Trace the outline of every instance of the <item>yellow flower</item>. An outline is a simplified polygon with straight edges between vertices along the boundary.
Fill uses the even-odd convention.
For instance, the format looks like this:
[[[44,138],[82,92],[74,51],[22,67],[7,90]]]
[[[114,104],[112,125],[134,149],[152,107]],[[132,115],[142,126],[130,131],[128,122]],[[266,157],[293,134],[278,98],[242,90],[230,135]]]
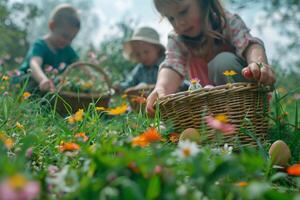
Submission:
[[[222,73],[226,76],[233,76],[237,74],[234,70],[227,70]]]
[[[4,141],[4,143],[7,149],[11,149],[13,147],[14,143],[12,139],[10,138],[6,138]]]
[[[4,75],[3,77],[2,75],[2,80],[4,81],[8,81],[9,79],[9,77]]]
[[[197,79],[191,79],[191,82],[190,80],[191,84],[195,84],[199,82]]]
[[[285,94],[283,93],[287,93],[287,91],[284,87],[280,87],[277,89],[278,93]]]
[[[85,82],[84,81],[83,86],[85,89],[89,89],[93,87],[93,83],[91,82]]]
[[[68,123],[72,124],[75,123],[75,120],[73,116],[69,116],[67,119]]]
[[[23,175],[19,174],[15,174],[14,176],[10,177],[8,182],[11,188],[17,189],[21,189],[22,188],[26,185],[28,181],[27,180]]]
[[[77,121],[78,123],[78,121],[82,121],[83,119],[84,112],[83,109],[79,109],[75,114],[74,118],[76,122]]]
[[[120,115],[126,112],[128,106],[126,105],[128,104],[124,104],[118,107],[109,109],[108,112],[109,115]]]
[[[220,114],[216,116],[215,119],[223,123],[227,123],[228,121],[228,120],[227,116],[223,114]]]
[[[32,94],[28,92],[24,92],[23,95],[23,99],[28,99],[31,95]]]
[[[104,111],[106,109],[103,107],[96,107],[96,111]]]
[[[17,122],[16,123],[16,127],[19,129],[24,129],[24,127],[21,123]]]

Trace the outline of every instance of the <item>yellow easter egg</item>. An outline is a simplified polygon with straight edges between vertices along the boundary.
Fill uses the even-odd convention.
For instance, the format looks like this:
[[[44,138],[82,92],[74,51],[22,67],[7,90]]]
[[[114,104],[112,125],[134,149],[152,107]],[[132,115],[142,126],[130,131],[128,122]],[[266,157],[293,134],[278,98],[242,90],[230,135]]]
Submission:
[[[287,166],[288,162],[291,157],[291,152],[289,148],[286,143],[281,140],[276,140],[271,146],[269,150],[269,154],[273,165],[286,166]]]
[[[179,141],[189,140],[192,141],[197,142],[199,143],[201,139],[200,136],[200,134],[198,130],[194,128],[188,128],[184,130],[180,135]]]

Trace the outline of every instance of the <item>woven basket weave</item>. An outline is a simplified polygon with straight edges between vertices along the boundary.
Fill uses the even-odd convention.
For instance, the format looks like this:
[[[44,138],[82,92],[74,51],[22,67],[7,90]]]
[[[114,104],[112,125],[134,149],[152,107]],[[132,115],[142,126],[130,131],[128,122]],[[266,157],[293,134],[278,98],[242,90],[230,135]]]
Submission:
[[[68,91],[63,91],[63,84],[58,85],[58,95],[52,103],[55,107],[59,114],[64,115],[64,116],[75,112],[79,109],[85,108],[84,109],[88,108],[90,103],[95,103],[96,106],[107,107],[109,103],[112,93],[111,87],[111,82],[108,76],[100,66],[91,63],[85,62],[76,62],[71,65],[66,69],[62,75],[61,79],[61,83],[63,83],[71,70],[78,69],[85,73],[89,77],[96,75],[91,73],[88,69],[88,67],[92,69],[97,73],[103,77],[104,81],[108,88],[108,91],[105,93],[94,93],[96,92],[88,93]]]
[[[233,146],[237,141],[243,146],[249,145],[256,146],[256,138],[263,142],[266,140],[268,125],[267,115],[268,117],[269,106],[267,98],[267,94],[270,90],[269,88],[261,87],[255,84],[245,83],[234,83],[236,84],[219,86],[209,89],[201,89],[193,91],[187,91],[166,96],[158,101],[162,119],[164,121],[171,121],[176,131],[180,132],[187,128],[194,128],[199,129],[205,122],[205,116],[215,116],[219,114],[223,114],[227,116],[230,123],[235,125],[235,131],[230,134],[224,134],[222,140],[222,144],[227,143]],[[204,143],[215,143],[217,139],[216,131],[207,126],[205,132],[199,133],[206,138]],[[246,134],[240,131],[242,127],[252,132],[254,134]]]

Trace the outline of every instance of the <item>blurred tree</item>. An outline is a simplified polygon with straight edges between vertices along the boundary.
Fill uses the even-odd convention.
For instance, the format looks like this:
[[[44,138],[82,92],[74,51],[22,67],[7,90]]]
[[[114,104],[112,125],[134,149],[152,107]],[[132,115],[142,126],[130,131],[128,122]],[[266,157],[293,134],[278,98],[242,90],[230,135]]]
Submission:
[[[37,15],[37,8],[33,4],[27,3],[17,3],[9,4],[7,0],[0,0],[0,39],[1,37],[0,44],[0,57],[2,64],[4,61],[8,64],[13,64],[18,63],[22,61],[22,57],[26,52],[28,47],[28,43],[26,38],[27,36],[26,24],[28,24],[30,20],[34,19]],[[19,22],[20,23],[16,23],[16,15]],[[19,26],[22,22],[23,26]]]

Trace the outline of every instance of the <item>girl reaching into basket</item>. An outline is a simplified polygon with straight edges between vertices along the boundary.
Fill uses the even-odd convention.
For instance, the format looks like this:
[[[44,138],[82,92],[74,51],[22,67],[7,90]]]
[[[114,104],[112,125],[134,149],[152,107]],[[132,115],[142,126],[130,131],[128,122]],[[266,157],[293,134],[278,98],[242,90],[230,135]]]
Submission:
[[[147,100],[147,111],[152,115],[154,111],[153,105],[156,99],[175,92],[187,71],[191,79],[198,79],[202,86],[211,85],[219,85],[226,84],[227,78],[223,73],[229,70],[234,70],[237,74],[232,77],[234,82],[255,81],[267,85],[271,85],[275,83],[275,75],[268,63],[263,43],[261,40],[252,36],[249,29],[238,15],[230,13],[224,10],[219,0],[154,0],[155,7],[162,15],[167,18],[173,27],[174,31],[169,34],[166,55],[166,59],[161,63],[157,82],[155,88],[149,96]]]
[[[40,39],[36,40],[28,52],[25,59],[20,68],[21,75],[13,78],[15,83],[25,83],[27,78],[27,74],[30,75],[27,85],[26,90],[32,93],[37,93],[50,91],[51,92],[55,91],[55,86],[51,78],[46,75],[47,70],[52,67],[55,76],[64,70],[66,66],[78,60],[78,56],[70,45],[80,29],[80,21],[77,10],[69,4],[60,4],[53,11],[50,19],[48,25],[50,32]]]

